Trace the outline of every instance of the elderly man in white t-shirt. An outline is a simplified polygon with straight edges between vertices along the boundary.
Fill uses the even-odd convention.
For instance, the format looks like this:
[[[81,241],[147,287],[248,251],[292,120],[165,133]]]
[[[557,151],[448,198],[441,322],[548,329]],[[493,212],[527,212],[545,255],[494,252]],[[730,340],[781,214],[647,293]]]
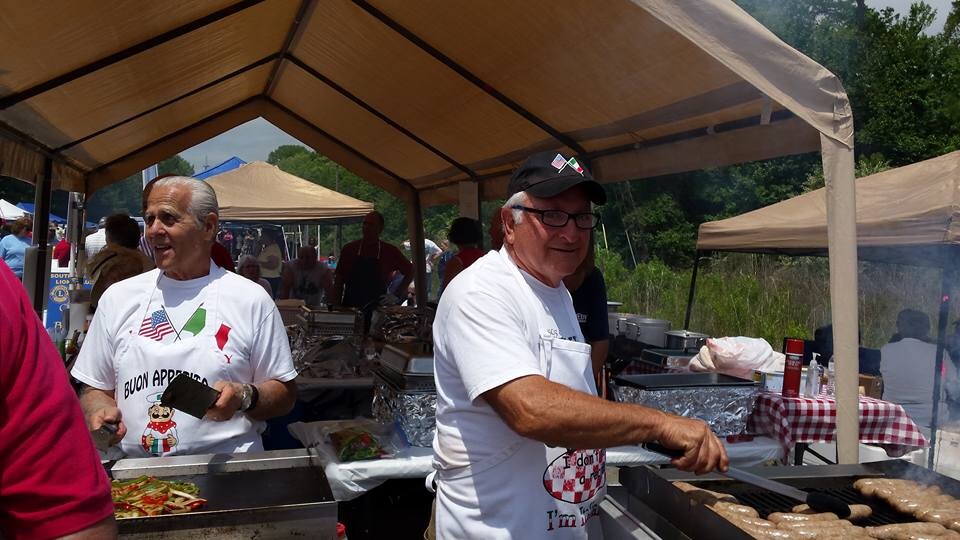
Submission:
[[[148,197],[145,218],[147,238],[153,248],[158,269],[116,283],[105,291],[71,374],[86,385],[79,398],[91,430],[106,423],[119,427],[115,437],[125,455],[138,457],[209,453],[231,453],[262,450],[260,435],[267,419],[288,413],[295,401],[294,368],[282,320],[271,298],[258,284],[218,267],[209,256],[218,226],[218,205],[215,192],[207,183],[190,178],[173,176],[156,180]],[[182,372],[221,391],[218,398],[201,420],[162,405],[159,398],[169,382]]]
[[[880,369],[884,384],[883,399],[900,404],[915,423],[924,430],[925,435],[929,436],[932,422],[932,411],[934,384],[936,371],[936,343],[931,343],[929,338],[930,324],[929,318],[925,313],[911,309],[904,309],[897,315],[897,335],[894,341],[881,347],[881,360]],[[942,360],[944,375],[941,386],[942,397],[957,395],[957,379],[956,370],[948,354],[944,350]],[[945,406],[940,406],[940,422],[944,420],[947,411]]]
[[[590,203],[602,204],[606,198],[603,189],[574,158],[550,152],[529,157],[514,174],[508,186],[509,198],[501,211],[505,234],[503,249],[486,254],[457,277],[443,294],[434,323],[437,431],[433,446],[437,489],[436,538],[533,539],[600,538],[599,504],[605,492],[605,447],[654,441],[684,453],[673,462],[682,469],[700,472],[726,468],[728,460],[723,446],[705,424],[636,405],[613,403],[597,397],[589,345],[584,342],[570,296],[561,280],[576,269],[586,254],[590,232],[599,221]]]

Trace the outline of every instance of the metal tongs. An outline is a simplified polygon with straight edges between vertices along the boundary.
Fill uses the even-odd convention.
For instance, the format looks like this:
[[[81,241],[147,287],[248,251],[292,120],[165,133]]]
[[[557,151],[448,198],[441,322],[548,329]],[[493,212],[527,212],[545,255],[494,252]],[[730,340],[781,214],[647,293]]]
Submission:
[[[104,423],[97,429],[90,432],[96,449],[102,452],[106,452],[111,445],[111,441],[120,428],[114,424]]]
[[[730,466],[726,472],[714,471],[718,474],[776,493],[806,504],[812,509],[821,512],[832,512],[842,519],[850,516],[850,507],[843,501],[826,493],[816,492],[807,492],[779,482]],[[676,458],[684,456],[681,452],[667,448],[660,443],[652,442],[642,444],[644,449],[672,458]]]

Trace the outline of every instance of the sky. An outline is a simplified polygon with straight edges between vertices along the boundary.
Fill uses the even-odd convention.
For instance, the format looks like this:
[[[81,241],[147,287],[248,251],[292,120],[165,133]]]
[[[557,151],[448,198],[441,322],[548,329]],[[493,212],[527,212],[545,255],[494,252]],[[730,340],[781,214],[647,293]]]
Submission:
[[[230,158],[236,156],[248,162],[258,160],[265,161],[272,150],[283,144],[303,144],[263,119],[258,118],[228,131],[216,137],[180,153],[182,157],[192,164],[197,172],[201,172]],[[951,0],[924,0],[937,10],[937,17],[928,32],[937,33],[941,31],[950,8]],[[912,0],[867,0],[867,5],[878,10],[888,6],[895,8],[900,13],[907,14]]]

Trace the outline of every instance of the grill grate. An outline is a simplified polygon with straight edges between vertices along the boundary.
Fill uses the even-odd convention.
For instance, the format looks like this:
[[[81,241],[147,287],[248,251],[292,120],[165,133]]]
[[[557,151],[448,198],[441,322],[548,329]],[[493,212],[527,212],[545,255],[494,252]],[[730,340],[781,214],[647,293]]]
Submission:
[[[916,521],[912,516],[898,512],[883,500],[864,496],[851,486],[857,478],[820,478],[815,481],[816,485],[812,485],[808,482],[800,482],[791,480],[781,481],[807,491],[816,491],[831,495],[849,504],[865,504],[872,508],[873,512],[869,518],[856,521],[856,525],[873,526]],[[690,483],[698,487],[728,493],[734,496],[743,504],[754,507],[764,519],[771,513],[776,512],[790,512],[797,502],[780,494],[758,489],[750,485],[737,482],[724,481],[712,482],[701,482],[691,481]]]

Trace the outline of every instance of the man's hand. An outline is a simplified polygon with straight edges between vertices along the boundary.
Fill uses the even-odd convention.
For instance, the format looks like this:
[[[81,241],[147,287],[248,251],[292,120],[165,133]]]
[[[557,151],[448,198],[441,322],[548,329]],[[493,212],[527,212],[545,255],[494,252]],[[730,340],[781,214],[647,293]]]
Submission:
[[[110,424],[114,425],[118,428],[116,433],[111,438],[109,444],[114,445],[120,442],[128,431],[122,420],[122,412],[115,406],[106,406],[96,410],[86,417],[89,430],[92,431],[99,429],[103,424]]]
[[[242,404],[242,399],[243,385],[239,383],[220,380],[213,385],[213,388],[221,392],[219,397],[215,403],[206,412],[205,417],[218,422],[228,421],[233,418],[234,414],[239,410]]]
[[[670,449],[684,451],[684,456],[670,460],[678,469],[703,474],[716,469],[726,471],[729,464],[729,460],[724,446],[704,421],[670,415],[666,415],[662,422],[657,439],[661,444]]]

